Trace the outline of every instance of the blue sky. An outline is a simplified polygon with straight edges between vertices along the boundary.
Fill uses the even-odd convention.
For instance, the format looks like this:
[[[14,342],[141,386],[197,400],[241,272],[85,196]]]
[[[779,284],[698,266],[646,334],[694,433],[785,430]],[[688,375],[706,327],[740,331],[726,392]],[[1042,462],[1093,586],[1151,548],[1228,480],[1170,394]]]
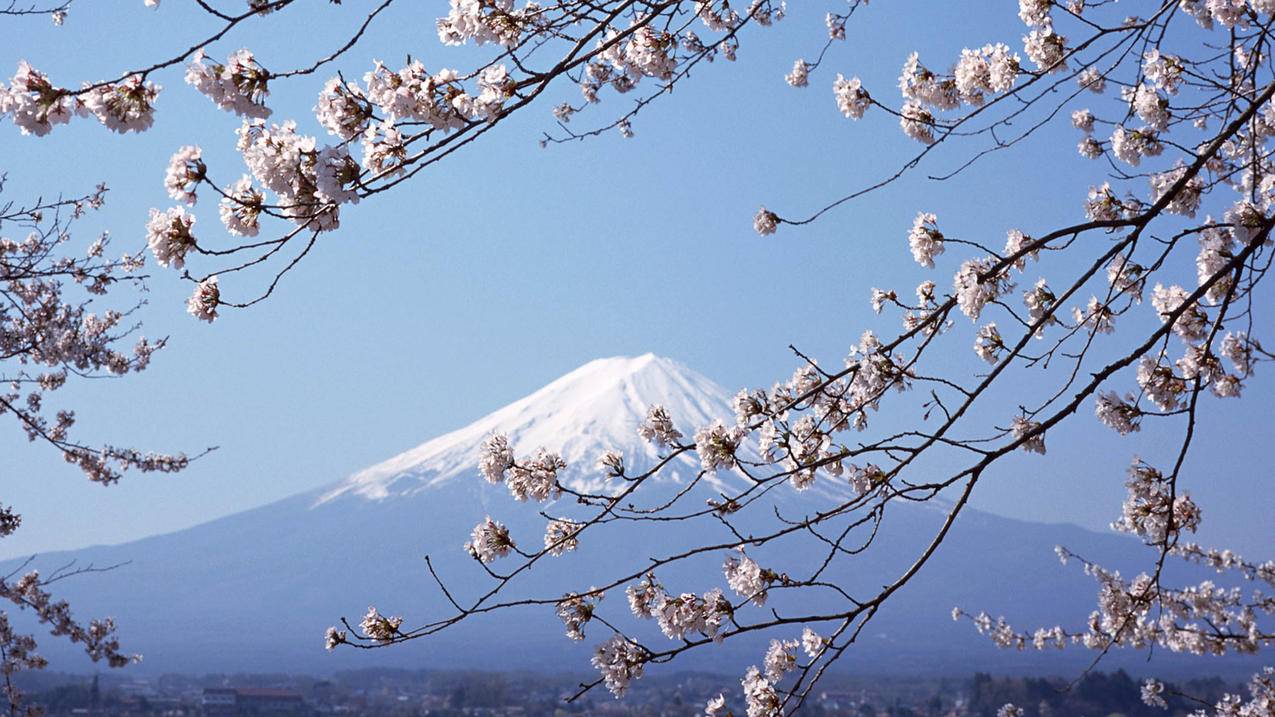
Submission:
[[[82,383],[62,392],[78,410],[80,437],[191,453],[215,444],[221,449],[175,477],[134,476],[109,490],[92,485],[43,447],[27,445],[14,427],[0,432],[5,499],[26,514],[24,528],[0,545],[0,556],[128,539],[173,530],[328,483],[497,408],[595,357],[651,351],[683,361],[729,388],[769,385],[794,367],[788,344],[836,363],[865,328],[892,329],[895,319],[873,316],[867,300],[874,285],[909,291],[927,275],[908,256],[905,234],[918,208],[936,212],[943,226],[999,244],[1010,227],[1030,232],[1078,219],[1084,194],[1101,169],[1075,155],[1073,130],[1048,131],[955,182],[928,182],[923,175],[955,167],[967,154],[943,151],[921,171],[808,227],[758,238],[750,221],[760,203],[796,216],[891,172],[917,149],[880,111],[852,124],[837,113],[830,90],[835,73],[859,74],[867,87],[893,102],[898,71],[912,47],[943,68],[965,47],[1001,40],[1016,46],[1023,29],[1009,4],[940,2],[867,7],[804,91],[782,81],[796,56],[811,57],[822,43],[824,8],[795,2],[788,20],[746,37],[737,62],[702,67],[685,86],[638,117],[631,141],[612,133],[585,143],[538,148],[553,103],[578,95],[568,86],[395,192],[344,210],[342,230],[328,236],[268,302],[207,326],[183,312],[189,285],[153,267],[145,333],[171,340],[146,373],[126,380]],[[228,182],[244,170],[232,147],[238,121],[183,84],[180,69],[160,74],[160,111],[151,133],[121,137],[83,120],[39,140],[0,126],[0,167],[8,172],[10,198],[111,185],[109,205],[79,230],[110,229],[120,249],[142,247],[147,209],[170,206],[161,183],[168,156],[183,144],[200,143],[214,175]],[[976,504],[1004,514],[1102,527],[1117,515],[1130,454],[1164,448],[1169,434],[1148,429],[1135,442],[1116,439],[1086,409],[1053,443],[1049,460],[1014,460],[984,484]],[[65,84],[104,78],[187,46],[197,30],[181,2],[146,11],[139,2],[77,5],[62,29],[43,20],[7,21],[0,30],[6,72],[22,57]],[[1269,371],[1261,371],[1240,402],[1207,401],[1208,423],[1192,460],[1191,490],[1206,512],[1203,539],[1254,551],[1270,546],[1270,464],[1260,447],[1271,436]],[[280,33],[281,17],[233,35],[210,52],[215,58],[246,45],[270,68],[294,67],[335,46],[368,3],[289,9],[293,29]],[[339,66],[356,78],[377,58],[394,64],[409,52],[431,69],[464,63],[468,52],[438,45],[432,23],[447,5],[437,1],[394,6]],[[327,73],[276,88],[273,119],[297,118],[303,130],[323,137],[309,110]],[[632,101],[612,94],[576,123],[606,122]],[[200,205],[200,236],[217,236],[215,211]],[[946,287],[958,255],[932,275]],[[254,290],[227,278],[223,292]]]

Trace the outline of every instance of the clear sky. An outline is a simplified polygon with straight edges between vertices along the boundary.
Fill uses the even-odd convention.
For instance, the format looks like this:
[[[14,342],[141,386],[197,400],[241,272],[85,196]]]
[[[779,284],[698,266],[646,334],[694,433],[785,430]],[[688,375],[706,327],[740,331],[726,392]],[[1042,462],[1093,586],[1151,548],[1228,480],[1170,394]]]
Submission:
[[[653,352],[681,360],[729,388],[769,385],[794,367],[789,343],[834,364],[866,328],[889,329],[895,322],[872,315],[868,299],[874,285],[907,292],[927,275],[908,256],[905,234],[918,208],[936,212],[945,226],[1001,244],[1007,228],[1036,230],[1075,221],[1098,167],[1076,155],[1071,128],[1043,134],[954,182],[926,181],[924,174],[952,169],[967,153],[944,151],[920,172],[807,227],[763,238],[753,233],[750,220],[760,203],[796,216],[891,172],[916,151],[891,118],[876,111],[854,124],[837,113],[830,89],[835,73],[860,74],[868,88],[894,100],[897,74],[912,47],[934,66],[945,67],[963,48],[1000,40],[1016,46],[1022,30],[1010,3],[876,3],[859,13],[806,90],[790,89],[782,79],[797,56],[811,57],[822,43],[824,4],[794,3],[780,27],[748,33],[736,63],[717,62],[636,119],[631,141],[614,133],[586,142],[539,149],[540,130],[552,127],[551,106],[578,93],[568,86],[399,190],[343,210],[342,229],[324,240],[272,299],[248,312],[229,311],[210,327],[183,312],[190,286],[153,267],[145,334],[171,340],[141,376],[76,385],[62,392],[78,410],[80,438],[191,452],[216,444],[221,449],[175,477],[136,476],[108,490],[92,485],[43,446],[28,445],[13,425],[0,430],[2,498],[25,514],[26,524],[0,545],[0,556],[129,539],[181,528],[322,485],[492,411],[595,357]],[[120,138],[90,121],[75,122],[40,140],[0,126],[0,168],[9,173],[9,197],[84,191],[100,180],[112,186],[108,207],[80,229],[110,229],[120,247],[141,248],[147,209],[171,205],[161,185],[167,158],[182,144],[201,144],[214,176],[230,181],[244,171],[232,148],[237,121],[183,83],[179,68],[156,77],[164,87],[154,130]],[[1260,370],[1240,402],[1207,401],[1202,447],[1190,460],[1190,489],[1206,513],[1204,539],[1260,553],[1271,544],[1271,371]],[[6,20],[0,28],[6,74],[22,57],[67,85],[104,78],[186,48],[197,31],[181,2],[167,2],[156,12],[123,1],[77,4],[62,29],[44,19]],[[1153,451],[1161,437],[1149,430],[1136,442],[1116,439],[1085,410],[1045,460],[1017,461],[983,485],[976,504],[1009,515],[1103,527],[1117,515],[1130,454]],[[281,34],[276,20],[234,34],[209,52],[216,58],[247,45],[268,68],[294,67],[334,48],[369,3],[287,9],[297,22]],[[432,25],[446,3],[402,1],[388,12],[339,66],[359,78],[376,57],[394,65],[409,52],[431,69],[464,63],[467,52],[439,46]],[[304,131],[324,137],[311,112],[323,75],[284,84],[272,99],[276,121],[295,117]],[[607,121],[633,100],[611,94],[576,123]],[[201,204],[198,233],[206,240],[218,234],[215,211]],[[945,263],[933,277],[945,287],[953,269]],[[250,289],[226,278],[222,290]]]

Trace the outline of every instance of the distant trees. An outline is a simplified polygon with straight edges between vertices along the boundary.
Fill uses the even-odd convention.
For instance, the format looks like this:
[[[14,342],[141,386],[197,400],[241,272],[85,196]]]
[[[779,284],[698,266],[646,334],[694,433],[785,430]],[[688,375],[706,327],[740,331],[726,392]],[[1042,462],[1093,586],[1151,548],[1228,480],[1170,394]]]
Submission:
[[[900,58],[899,97],[844,73],[825,78],[830,108],[852,119],[884,114],[919,146],[896,170],[803,216],[760,208],[753,225],[761,236],[809,223],[915,169],[940,145],[967,147],[968,161],[940,178],[980,194],[980,158],[1017,149],[1047,126],[1069,124],[1095,171],[1089,187],[1057,186],[1059,201],[1074,203],[1075,221],[1061,226],[1004,226],[991,215],[972,233],[957,232],[924,206],[897,237],[899,255],[944,275],[909,288],[874,289],[872,307],[897,317],[901,329],[847,338],[848,356],[837,366],[801,355],[791,378],[737,395],[733,422],[679,427],[656,405],[640,430],[665,456],[653,467],[610,452],[595,466],[608,488],[585,493],[562,482],[562,458],[493,436],[486,444],[483,476],[542,506],[545,535],[516,536],[495,516],[476,526],[466,547],[492,583],[477,599],[462,602],[440,581],[450,612],[411,620],[370,610],[359,625],[329,630],[328,646],[378,647],[425,637],[491,611],[535,605],[557,613],[571,638],[584,639],[586,625],[605,633],[592,658],[599,675],[580,692],[604,685],[618,696],[649,668],[742,634],[773,634],[769,649],[743,677],[741,694],[712,699],[705,711],[722,715],[741,702],[751,717],[798,711],[826,670],[850,649],[877,611],[929,562],[989,470],[1017,451],[1044,457],[1056,427],[1080,414],[1135,442],[1143,424],[1169,423],[1181,438],[1172,451],[1132,445],[1127,498],[1113,525],[1144,540],[1149,568],[1131,579],[1060,547],[1099,583],[1096,610],[1087,624],[1022,631],[993,616],[953,612],[1006,648],[1162,649],[1206,654],[1249,653],[1270,646],[1275,565],[1189,542],[1202,517],[1182,468],[1202,421],[1246,390],[1257,365],[1273,357],[1260,343],[1274,213],[1275,74],[1268,60],[1275,3],[1268,0],[1167,0],[1117,4],[1099,0],[1019,0],[1021,36],[969,47],[928,67],[917,52]],[[360,199],[392,191],[561,83],[577,85],[580,99],[553,107],[556,125],[545,142],[586,139],[606,130],[632,135],[632,118],[709,60],[732,59],[755,30],[780,24],[786,7],[767,0],[736,8],[724,0],[575,0],[517,5],[511,0],[454,0],[436,27],[442,44],[478,46],[466,66],[428,69],[419,60],[370,64],[360,80],[330,70],[394,2],[369,3],[343,44],[296,68],[273,68],[268,49],[227,51],[218,43],[244,23],[272,23],[286,33],[293,0],[250,0],[226,11],[201,2],[211,28],[193,30],[188,50],[74,89],[21,61],[0,105],[21,131],[41,136],[80,116],[125,134],[149,128],[160,88],[151,80],[177,66],[214,107],[244,117],[235,142],[249,173],[208,166],[196,144],[177,149],[162,181],[177,205],[152,211],[145,229],[154,260],[192,282],[188,311],[204,321],[263,300]],[[600,585],[564,585],[556,595],[518,595],[518,577],[542,561],[564,560],[601,525],[633,521],[725,526],[735,536],[616,566],[612,579]],[[878,591],[856,595],[825,579],[826,568],[870,549],[890,504],[929,501],[951,496],[946,518],[911,565]],[[796,89],[809,86],[868,3],[852,0],[829,11],[808,56],[795,62],[784,79]],[[281,82],[312,82],[323,142],[292,121],[271,122],[270,91]],[[824,567],[803,574],[756,560],[749,552],[799,539],[820,542]],[[720,587],[698,595],[661,581],[670,566],[707,555],[723,561]],[[1271,672],[1255,675],[1250,691],[1207,708],[1218,715],[1270,715],[1275,689]],[[841,494],[814,515],[784,516],[774,511],[772,490],[807,490],[821,483]],[[1201,563],[1245,587],[1165,584],[1164,565],[1171,560]],[[841,602],[838,610],[780,614],[764,609],[768,594],[830,593]],[[681,456],[696,456],[702,469],[675,498],[652,493],[657,478]],[[746,475],[748,486],[700,505],[684,497],[719,470]],[[638,94],[632,110],[580,128],[587,107],[610,92]],[[261,265],[277,269],[267,285],[234,299],[220,280]],[[616,609],[652,620],[664,637],[647,641],[607,618]],[[221,230],[195,229],[199,195],[216,199]],[[1153,680],[1141,686],[1144,704],[1165,708],[1169,689]],[[137,467],[178,465],[122,452]],[[48,8],[57,23],[66,18],[67,3]],[[598,602],[609,591],[628,599]]]

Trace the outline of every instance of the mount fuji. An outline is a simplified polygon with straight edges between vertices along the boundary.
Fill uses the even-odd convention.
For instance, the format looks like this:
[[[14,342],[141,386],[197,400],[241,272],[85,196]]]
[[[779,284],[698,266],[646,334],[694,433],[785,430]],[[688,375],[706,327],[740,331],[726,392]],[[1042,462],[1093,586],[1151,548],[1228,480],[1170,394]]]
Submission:
[[[650,355],[595,360],[480,420],[318,489],[177,532],[131,542],[38,556],[36,566],[47,570],[68,563],[122,566],[58,584],[80,616],[114,615],[125,647],[146,657],[139,669],[151,672],[271,671],[320,672],[363,666],[587,670],[590,651],[606,634],[599,625],[583,642],[569,642],[551,608],[523,608],[493,613],[422,640],[386,649],[324,651],[323,631],[344,616],[356,623],[370,603],[413,626],[447,614],[447,604],[425,568],[426,554],[461,602],[486,590],[491,579],[460,549],[471,528],[487,514],[507,523],[515,540],[535,546],[544,534],[542,506],[514,503],[503,486],[487,484],[478,474],[479,446],[492,432],[506,433],[520,456],[541,447],[556,451],[569,463],[563,479],[577,490],[602,488],[594,463],[603,449],[621,450],[632,467],[656,460],[656,452],[635,432],[649,405],[660,402],[685,434],[717,418],[731,420],[730,393],[679,362]],[[1008,655],[949,616],[953,606],[1005,615],[1024,627],[1083,624],[1094,602],[1095,584],[1078,570],[1060,567],[1052,552],[1058,543],[1122,569],[1138,569],[1150,559],[1138,541],[1064,525],[1027,523],[969,509],[930,564],[880,611],[841,664],[856,671],[966,674],[975,669],[1057,672],[1085,665],[1093,656],[1080,651]],[[512,586],[518,596],[559,597],[566,586],[578,589],[698,541],[718,540],[703,525],[622,523],[604,526],[575,552],[538,565]],[[894,579],[933,534],[943,514],[930,506],[893,507],[873,547],[828,577],[852,592],[867,593]],[[679,662],[682,668],[736,671],[761,659],[760,637],[695,651]],[[721,584],[721,555],[658,575],[670,590],[701,592]],[[790,516],[827,508],[838,487],[799,492],[774,490],[776,509]],[[777,552],[750,553],[796,573],[823,556],[792,544]],[[47,636],[40,646],[60,669],[94,669],[87,661]],[[687,495],[687,504],[699,504],[741,477],[726,472]],[[699,466],[690,457],[666,470],[665,491],[674,492]],[[624,597],[615,590],[600,606],[608,617],[627,613]],[[1160,672],[1203,667],[1186,657],[1159,664]],[[1146,655],[1114,655],[1108,665],[1140,665]],[[562,500],[549,511],[570,514],[573,506]],[[778,595],[771,605],[782,612],[788,604]]]

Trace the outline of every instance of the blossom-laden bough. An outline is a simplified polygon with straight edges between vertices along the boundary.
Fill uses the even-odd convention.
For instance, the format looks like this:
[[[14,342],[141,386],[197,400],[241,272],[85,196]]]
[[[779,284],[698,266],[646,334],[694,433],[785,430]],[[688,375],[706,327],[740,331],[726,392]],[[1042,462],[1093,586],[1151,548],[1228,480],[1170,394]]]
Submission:
[[[548,503],[544,538],[515,535],[495,516],[475,527],[465,547],[492,584],[463,602],[426,561],[451,610],[415,625],[372,608],[359,625],[328,630],[327,646],[377,648],[423,638],[493,611],[538,606],[558,614],[572,640],[604,632],[592,659],[600,674],[577,694],[603,685],[618,696],[652,666],[742,635],[774,635],[766,654],[743,675],[741,695],[749,717],[794,713],[890,598],[927,566],[984,479],[1013,454],[1047,461],[1050,433],[1066,420],[1095,420],[1130,438],[1153,420],[1182,429],[1174,454],[1135,459],[1117,527],[1146,541],[1155,567],[1132,580],[1082,559],[1099,584],[1098,609],[1087,627],[1018,632],[1005,621],[976,613],[975,626],[1008,648],[1077,644],[1101,656],[1117,646],[1215,653],[1258,651],[1270,645],[1272,600],[1259,587],[1246,593],[1205,583],[1176,589],[1161,582],[1169,558],[1204,562],[1253,585],[1270,584],[1272,566],[1182,542],[1204,515],[1185,490],[1184,463],[1213,401],[1235,400],[1270,353],[1261,345],[1261,283],[1270,268],[1275,184],[1270,142],[1275,132],[1275,76],[1268,60],[1275,6],[1270,0],[1151,0],[1133,5],[1094,0],[1019,0],[1020,36],[979,39],[954,58],[902,57],[897,100],[846,70],[830,78],[833,110],[851,120],[886,114],[920,147],[895,170],[802,216],[761,207],[753,219],[760,236],[810,223],[931,163],[941,147],[965,153],[955,168],[931,177],[949,183],[970,179],[985,156],[1014,150],[1059,122],[1075,128],[1079,154],[1097,163],[1091,186],[1057,188],[1074,202],[1076,221],[1068,226],[954,226],[922,207],[900,246],[926,271],[950,270],[951,281],[926,279],[914,291],[873,290],[873,309],[898,313],[902,328],[890,338],[868,330],[833,369],[803,355],[792,378],[738,395],[733,425],[679,426],[656,405],[639,431],[663,452],[656,465],[634,469],[616,452],[602,455],[596,468],[613,490],[586,494],[562,480],[563,460],[544,450],[523,457],[501,435],[486,442],[482,474],[523,501]],[[200,3],[218,26],[181,54],[72,90],[21,63],[0,107],[24,132],[43,134],[81,114],[122,133],[147,129],[158,89],[150,79],[177,65],[216,108],[244,116],[235,141],[249,172],[238,179],[206,165],[197,145],[176,152],[164,182],[173,200],[196,207],[200,193],[216,197],[226,239],[213,242],[184,206],[154,210],[147,227],[154,258],[197,284],[188,308],[201,320],[260,301],[358,201],[390,192],[562,84],[576,84],[582,99],[553,107],[556,127],[542,142],[581,141],[613,129],[631,137],[635,118],[706,62],[734,58],[745,38],[784,19],[784,5],[766,0],[736,9],[723,0],[621,0],[514,4],[514,0],[455,0],[436,28],[443,45],[482,45],[492,51],[469,69],[374,63],[359,80],[335,74],[317,87],[316,120],[329,135],[324,144],[289,120],[271,122],[270,87],[312,76],[349,51],[394,1],[373,3],[346,43],[301,69],[273,70],[268,48],[219,50],[243,22],[285,22],[292,0],[245,3],[236,15]],[[628,522],[703,524],[729,535],[616,568],[602,585],[564,585],[556,595],[518,595],[519,578],[544,560],[569,560],[601,526]],[[911,564],[878,590],[857,595],[826,579],[830,568],[870,549],[891,504],[930,501],[952,497],[944,519]],[[814,86],[868,2],[851,0],[827,14],[813,52],[776,72],[796,89]],[[711,556],[722,561],[721,586],[699,595],[661,582],[673,566]],[[756,560],[761,550],[801,539],[822,545],[817,569],[803,573]],[[604,594],[623,590],[629,614],[656,622],[667,642],[644,642],[608,618]],[[840,609],[778,614],[762,607],[774,593],[806,594],[818,590],[839,596]],[[224,277],[260,264],[280,267],[256,299],[223,299]],[[774,506],[775,491],[837,487],[813,515],[783,516]],[[605,93],[640,93],[629,112],[582,129],[577,118]],[[1271,714],[1270,674],[1258,674],[1249,699],[1216,705],[1217,714]],[[703,469],[672,497],[653,488],[675,459],[694,455]],[[717,471],[738,472],[747,485],[694,506],[690,496]],[[911,427],[880,430],[872,415],[888,410]],[[721,696],[706,704],[707,714],[725,714],[737,697]],[[950,358],[972,347],[973,369]],[[1146,700],[1158,705],[1159,683],[1147,683]]]
[[[132,253],[114,254],[109,235],[103,233],[91,242],[77,244],[72,231],[75,222],[104,205],[107,189],[103,185],[87,195],[21,204],[11,201],[0,204],[0,385],[0,417],[11,418],[30,441],[47,445],[99,485],[113,485],[128,471],[171,473],[185,469],[192,459],[182,454],[157,454],[114,445],[92,446],[74,439],[75,411],[51,406],[58,390],[78,379],[124,376],[144,370],[165,341],[150,341],[139,335],[140,326],[130,318],[139,307],[145,280],[143,247]],[[18,575],[26,566],[0,578],[0,597],[47,625],[51,634],[81,645],[91,660],[120,668],[134,659],[121,650],[111,619],[77,622],[67,602],[55,599],[47,586],[74,575],[96,572],[98,568],[68,565],[45,577],[34,570]],[[0,611],[0,675],[9,715],[34,714],[34,707],[27,705],[11,679],[17,671],[44,668],[34,636],[17,631],[6,613]],[[21,525],[21,516],[8,506],[0,506],[0,539],[11,534]],[[121,296],[128,297],[123,305],[102,305]]]

